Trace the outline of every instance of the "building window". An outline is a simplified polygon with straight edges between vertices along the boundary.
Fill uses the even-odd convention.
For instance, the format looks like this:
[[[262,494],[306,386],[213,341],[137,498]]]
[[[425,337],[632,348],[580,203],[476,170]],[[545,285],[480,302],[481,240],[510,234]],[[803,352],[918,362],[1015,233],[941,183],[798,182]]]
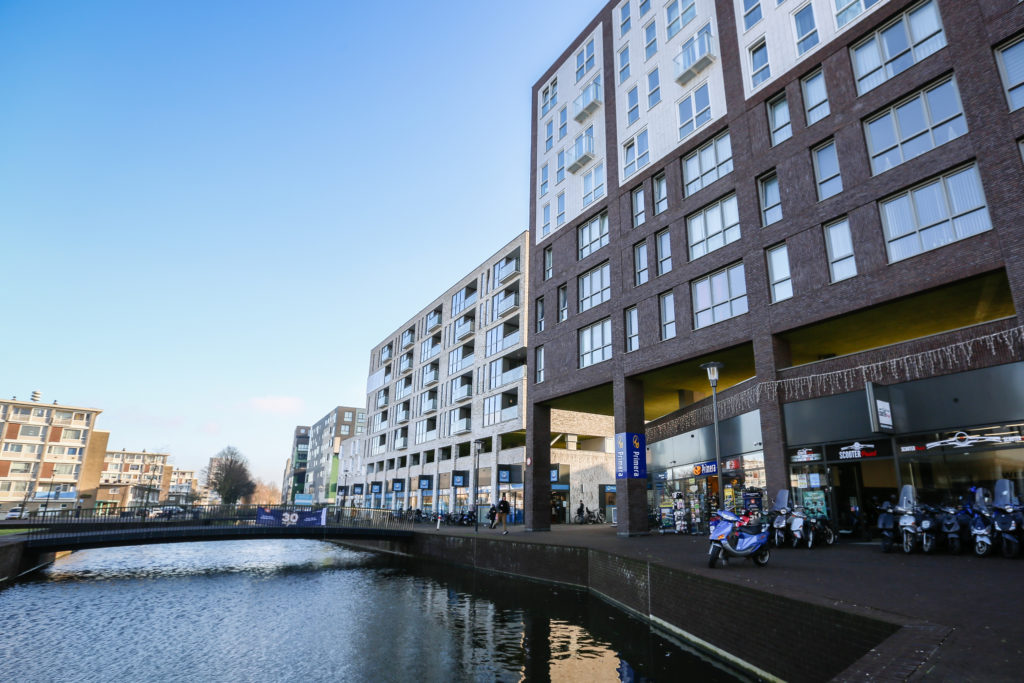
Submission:
[[[565,207],[565,193],[564,192],[557,194],[556,203],[556,225],[560,226],[564,223],[566,218]]]
[[[831,282],[836,282],[853,277],[857,274],[851,234],[848,219],[844,218],[824,227],[825,239],[829,262]]]
[[[591,68],[593,68],[595,59],[594,54],[594,40],[592,39],[586,43],[585,47],[578,52],[576,58],[576,82],[580,81]]]
[[[867,9],[878,3],[881,0],[835,0],[837,26],[842,27],[847,23]]]
[[[602,214],[578,228],[578,258],[581,259],[593,253],[602,247],[608,244],[609,238],[609,234],[607,214]]]
[[[543,251],[543,279],[547,280],[551,278],[553,274],[553,255],[552,246],[546,246]]]
[[[564,149],[558,151],[557,155],[556,178],[556,184],[561,183],[565,177],[565,153]]]
[[[899,195],[880,202],[882,220],[890,262],[896,262],[991,229],[990,219],[976,166],[972,165],[923,184]]]
[[[627,34],[631,27],[630,6],[629,1],[620,8],[620,37]]]
[[[647,282],[649,278],[649,274],[646,242],[640,242],[634,246],[634,274],[635,272],[634,282],[635,286],[639,286]]]
[[[1009,107],[1011,111],[1024,107],[1024,39],[1020,39],[1005,47],[998,49],[996,53],[1001,75],[1007,96]]]
[[[685,195],[689,196],[727,174],[733,170],[733,162],[730,136],[728,130],[684,158],[683,165]]]
[[[762,221],[762,226],[767,226],[782,219],[782,215],[781,200],[778,179],[776,173],[773,172],[759,179],[759,193],[761,205]]]
[[[549,120],[546,124],[545,131],[545,151],[550,151],[553,146],[553,121]]]
[[[630,71],[629,49],[626,45],[619,53],[619,83],[622,84],[629,78]]]
[[[835,142],[834,140],[830,140],[812,150],[812,157],[815,174],[819,201],[823,200],[841,192],[843,188]]]
[[[687,218],[687,227],[689,246],[689,256],[691,261],[735,241],[740,238],[737,196],[733,194],[708,206]]]
[[[650,109],[660,102],[660,79],[658,69],[656,68],[648,74],[648,105]]]
[[[584,368],[608,360],[612,359],[611,334],[611,326],[610,317],[579,330],[579,367]]]
[[[768,102],[767,107],[772,146],[774,146],[791,137],[792,132],[791,127],[791,118],[786,95],[783,93]]]
[[[541,98],[541,114],[542,116],[546,115],[557,102],[557,79],[555,79],[550,86],[543,88]]]
[[[709,89],[708,84],[705,83],[693,91],[678,103],[679,125],[679,135],[680,141],[711,120]]]
[[[544,345],[541,345],[535,348],[535,383],[541,383],[544,381],[545,363]]]
[[[773,302],[781,301],[792,297],[792,286],[788,256],[787,245],[783,244],[767,250],[767,257],[771,296]]]
[[[809,126],[827,116],[830,112],[826,84],[823,71],[819,69],[818,71],[802,80],[802,86],[807,126]]]
[[[546,235],[550,233],[550,204],[544,204],[542,208],[542,235]]]
[[[752,88],[755,88],[770,78],[770,68],[766,43],[763,41],[750,49],[751,76]]]
[[[896,20],[852,48],[852,59],[858,94],[863,94],[929,56],[946,45],[936,0],[929,1],[902,15]]]
[[[546,195],[548,191],[549,173],[549,164],[544,164],[541,168],[540,191],[540,197]]]
[[[561,140],[566,136],[567,132],[567,106],[562,108],[559,112],[559,118],[558,139]]]
[[[626,310],[624,314],[625,322],[625,351],[630,352],[639,349],[639,335],[638,310],[636,306],[632,306]]]
[[[535,328],[536,332],[543,332],[545,328],[544,305],[544,297],[542,296],[535,299]]]
[[[744,29],[748,30],[760,21],[762,17],[762,11],[760,5],[760,0],[743,0],[744,10]]]
[[[595,201],[604,195],[605,187],[605,176],[603,163],[599,163],[584,175],[583,205],[586,206]]]
[[[676,337],[674,298],[673,292],[668,292],[660,295],[659,301],[660,337],[662,341]]]
[[[630,125],[638,120],[639,116],[638,86],[635,86],[627,92],[627,125]]]
[[[737,263],[693,282],[692,291],[695,330],[745,313],[748,311],[743,263]]]
[[[650,0],[640,0],[638,7],[639,7],[639,16],[643,16],[649,11],[650,7]]]
[[[802,55],[817,44],[819,40],[812,4],[808,4],[794,14],[798,55]]]
[[[645,60],[649,59],[657,53],[657,44],[656,21],[653,21],[645,27]]]
[[[951,79],[918,93],[865,123],[866,136],[873,174],[877,175],[966,133],[967,128],[955,81]]]
[[[567,320],[568,314],[567,284],[562,284],[557,288],[558,310],[558,323]]]
[[[654,214],[657,215],[665,211],[668,207],[668,200],[667,183],[665,175],[663,173],[653,177],[654,203]]]
[[[658,277],[672,271],[670,233],[667,228],[657,234],[655,238],[656,242],[657,272]]]
[[[644,130],[624,145],[624,176],[628,177],[648,164],[649,160],[648,133]]]
[[[578,277],[578,309],[581,313],[610,299],[610,264],[606,262]]]
[[[695,15],[695,0],[672,0],[666,7],[667,37],[670,41],[684,26],[694,19]]]
[[[642,225],[645,221],[645,194],[642,186],[632,191],[631,195],[632,215],[632,223],[634,228]]]

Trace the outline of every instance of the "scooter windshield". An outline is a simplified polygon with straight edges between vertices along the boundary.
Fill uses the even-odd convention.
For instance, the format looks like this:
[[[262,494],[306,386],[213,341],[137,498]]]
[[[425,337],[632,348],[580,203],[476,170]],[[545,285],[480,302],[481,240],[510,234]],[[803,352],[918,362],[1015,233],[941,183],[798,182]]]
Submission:
[[[910,510],[914,508],[916,499],[916,495],[914,485],[906,484],[901,489],[899,498],[898,507],[903,510]]]
[[[771,509],[773,511],[778,511],[784,508],[789,508],[788,500],[789,494],[789,489],[783,489],[778,492]]]
[[[1014,501],[1014,486],[1013,482],[1007,479],[1000,479],[995,482],[993,503],[997,507],[1003,508],[1012,505]]]

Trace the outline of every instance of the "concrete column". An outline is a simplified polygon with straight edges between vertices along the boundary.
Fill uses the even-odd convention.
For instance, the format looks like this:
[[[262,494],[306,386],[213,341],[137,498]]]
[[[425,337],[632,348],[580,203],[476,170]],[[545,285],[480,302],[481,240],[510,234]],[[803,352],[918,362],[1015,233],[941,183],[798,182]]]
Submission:
[[[647,479],[624,478],[616,481],[617,533],[621,536],[645,535],[649,533],[648,520]],[[616,435],[626,432],[643,434],[645,430],[643,415],[643,383],[639,380],[617,374],[613,381],[614,422]]]
[[[526,455],[524,472],[525,526],[528,531],[549,531],[551,522],[550,494],[551,430],[551,409],[547,406],[530,403],[528,409],[527,422]]]

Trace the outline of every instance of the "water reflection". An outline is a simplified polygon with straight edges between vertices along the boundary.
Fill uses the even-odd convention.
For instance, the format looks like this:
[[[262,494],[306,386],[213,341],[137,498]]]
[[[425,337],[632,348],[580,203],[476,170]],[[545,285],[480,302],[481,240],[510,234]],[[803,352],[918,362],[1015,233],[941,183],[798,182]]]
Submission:
[[[0,613],[6,615],[0,641],[5,681],[307,681],[420,680],[426,681],[609,680],[736,680],[728,672],[650,632],[646,625],[581,592],[503,577],[351,551],[313,540],[267,540],[177,544],[82,551],[57,562],[42,578],[0,590]]]

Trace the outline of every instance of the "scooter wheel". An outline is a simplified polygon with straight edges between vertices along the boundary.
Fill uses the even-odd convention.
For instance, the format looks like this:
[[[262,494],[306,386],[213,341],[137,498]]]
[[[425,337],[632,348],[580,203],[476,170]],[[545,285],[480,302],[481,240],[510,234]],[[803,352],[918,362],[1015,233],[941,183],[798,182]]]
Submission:
[[[708,563],[708,567],[712,569],[716,567],[722,551],[721,547],[717,546],[713,546],[710,551]]]
[[[837,539],[837,536],[834,530],[827,526],[824,530],[824,540],[827,545],[834,545]]]
[[[923,552],[927,554],[932,552],[934,549],[934,538],[931,534],[926,534],[922,539],[922,548]]]
[[[814,544],[815,533],[813,529],[808,532],[807,539],[807,545],[808,549],[812,549]]]
[[[764,548],[759,552],[751,557],[756,567],[763,567],[767,566],[770,556],[770,551],[766,548]]]
[[[914,536],[910,533],[904,532],[902,535],[902,549],[905,554],[911,554],[914,550],[915,541]]]
[[[975,555],[978,557],[983,557],[989,554],[991,546],[979,540],[975,542],[974,547]]]

